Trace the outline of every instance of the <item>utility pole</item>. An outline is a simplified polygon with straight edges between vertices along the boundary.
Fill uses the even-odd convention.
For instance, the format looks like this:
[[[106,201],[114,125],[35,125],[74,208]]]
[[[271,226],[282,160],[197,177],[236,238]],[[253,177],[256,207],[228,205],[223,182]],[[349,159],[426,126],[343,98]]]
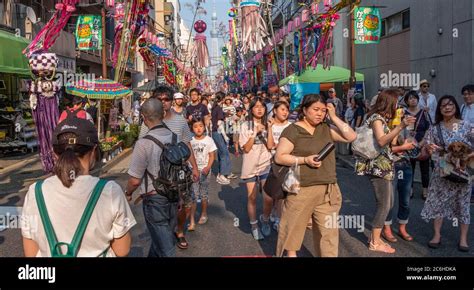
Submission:
[[[102,21],[102,76],[105,80],[107,77],[107,62],[106,43],[106,16],[105,7],[102,7],[101,11]]]
[[[349,89],[355,88],[356,84],[355,70],[356,64],[355,38],[354,23],[355,22],[354,13],[355,4],[354,1],[351,1],[349,16],[350,18],[350,30],[349,28],[350,34],[350,78],[349,83],[350,87]]]

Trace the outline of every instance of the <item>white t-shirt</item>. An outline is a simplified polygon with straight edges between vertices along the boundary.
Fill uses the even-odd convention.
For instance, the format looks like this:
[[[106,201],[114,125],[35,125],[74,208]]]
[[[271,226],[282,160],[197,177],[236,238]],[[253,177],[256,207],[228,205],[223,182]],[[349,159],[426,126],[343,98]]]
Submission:
[[[292,123],[288,122],[285,124],[281,125],[273,124],[272,129],[272,134],[275,145],[276,146],[278,145],[281,134],[285,128],[286,128]]]
[[[100,255],[109,247],[112,240],[123,236],[137,223],[133,215],[121,187],[115,181],[109,181],[105,186],[97,203],[87,227],[78,252],[78,257],[96,257]],[[84,175],[76,178],[70,188],[64,187],[57,176],[48,177],[43,183],[42,190],[46,206],[50,220],[59,242],[70,243],[76,230],[85,208],[91,196],[93,189],[100,179],[89,175]],[[34,240],[40,247],[36,257],[50,257],[51,253],[39,212],[35,196],[35,189],[36,183],[33,183],[26,195],[22,213],[21,225],[23,237]],[[111,247],[107,252],[107,257],[116,257]]]
[[[199,140],[194,137],[192,138],[191,143],[198,167],[199,172],[200,171],[208,165],[209,159],[209,153],[215,152],[217,149],[216,145],[212,138],[208,137],[210,136],[205,136],[203,139]]]

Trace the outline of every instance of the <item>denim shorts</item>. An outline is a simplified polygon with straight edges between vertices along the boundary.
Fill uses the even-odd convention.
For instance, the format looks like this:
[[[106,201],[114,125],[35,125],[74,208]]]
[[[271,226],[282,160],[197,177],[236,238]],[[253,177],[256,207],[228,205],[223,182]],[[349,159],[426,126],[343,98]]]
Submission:
[[[247,183],[256,182],[257,180],[257,179],[261,181],[266,180],[269,174],[270,173],[266,173],[264,174],[244,179],[241,180],[245,183]]]

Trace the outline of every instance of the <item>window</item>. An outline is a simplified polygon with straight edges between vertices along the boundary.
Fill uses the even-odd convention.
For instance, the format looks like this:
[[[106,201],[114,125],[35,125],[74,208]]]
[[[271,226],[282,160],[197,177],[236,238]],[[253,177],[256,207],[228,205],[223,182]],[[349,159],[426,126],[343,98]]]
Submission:
[[[402,18],[401,14],[397,14],[397,15],[392,16],[387,19],[387,24],[388,33],[386,34],[394,34],[400,32],[402,29]]]
[[[410,10],[405,10],[407,11],[402,12],[402,29],[405,29],[410,28]]]
[[[406,29],[410,29],[410,10],[406,10],[404,11],[403,11],[388,17],[382,20],[382,31],[381,36],[385,36],[398,33]]]

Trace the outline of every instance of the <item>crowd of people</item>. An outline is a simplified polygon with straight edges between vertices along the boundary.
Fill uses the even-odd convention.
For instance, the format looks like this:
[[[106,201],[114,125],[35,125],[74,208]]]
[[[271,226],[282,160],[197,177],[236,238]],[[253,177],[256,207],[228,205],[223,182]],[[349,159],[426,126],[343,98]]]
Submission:
[[[290,107],[290,96],[280,91],[260,91],[243,94],[223,93],[203,94],[196,87],[187,92],[175,92],[167,86],[159,87],[133,108],[135,122],[141,122],[140,136],[134,147],[128,172],[129,178],[124,193],[117,183],[109,180],[102,189],[92,190],[103,182],[89,174],[99,156],[97,134],[91,122],[64,115],[53,136],[54,152],[57,159],[54,176],[32,185],[25,199],[24,212],[31,217],[40,217],[44,224],[44,210],[36,204],[43,197],[57,241],[70,241],[84,208],[91,206],[88,202],[95,191],[102,192],[83,236],[80,248],[75,249],[78,256],[127,256],[131,243],[129,229],[136,224],[127,201],[142,202],[145,221],[151,237],[150,257],[175,257],[177,247],[184,250],[190,246],[185,232],[197,230],[208,222],[209,184],[213,177],[222,186],[239,177],[246,189],[248,225],[255,240],[264,240],[273,230],[279,232],[275,256],[296,257],[302,245],[307,227],[312,228],[315,254],[322,257],[338,257],[339,228],[326,226],[325,217],[339,214],[342,204],[342,194],[337,183],[335,150],[320,160],[318,153],[329,143],[352,144],[358,137],[356,132],[364,128],[373,131],[374,141],[380,148],[380,154],[371,160],[355,155],[355,174],[367,176],[373,187],[376,210],[368,243],[368,250],[392,254],[396,251],[392,245],[398,241],[391,226],[396,213],[398,222],[397,235],[405,241],[414,241],[407,228],[410,215],[410,199],[415,196],[413,183],[416,164],[420,165],[422,184],[421,197],[426,200],[421,215],[425,221],[433,220],[433,236],[428,245],[432,249],[440,248],[443,218],[457,219],[460,224],[459,251],[468,252],[468,227],[470,223],[471,179],[448,179],[439,169],[447,158],[461,158],[455,169],[467,170],[466,165],[473,159],[474,131],[474,85],[466,85],[461,91],[465,102],[461,107],[454,97],[447,95],[438,99],[429,92],[429,83],[422,80],[419,92],[402,88],[381,88],[369,104],[360,93],[341,101],[333,87],[325,94],[307,94],[296,108]],[[31,231],[33,221],[26,218],[22,230],[26,256],[52,256],[60,247],[49,240],[50,228]],[[265,191],[266,180],[276,176],[273,165],[298,169],[297,189],[277,198],[274,193]],[[239,176],[233,173],[231,154],[243,159]],[[453,143],[466,149],[465,156],[451,152]],[[260,191],[263,198],[263,210],[257,210],[257,198]],[[175,179],[186,184],[185,190],[176,190]],[[174,191],[180,191],[178,200],[168,197]],[[394,198],[398,196],[398,208],[394,208]],[[60,214],[66,210],[70,213],[66,218]]]

